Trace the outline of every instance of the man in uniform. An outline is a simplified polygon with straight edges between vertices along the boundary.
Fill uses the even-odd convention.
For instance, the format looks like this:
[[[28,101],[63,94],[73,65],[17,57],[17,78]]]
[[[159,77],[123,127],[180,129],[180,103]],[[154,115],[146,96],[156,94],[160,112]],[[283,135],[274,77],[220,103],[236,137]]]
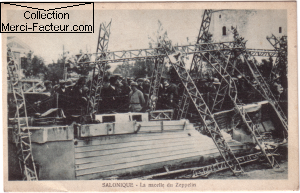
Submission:
[[[161,97],[162,107],[166,109],[172,108],[176,108],[178,96],[178,90],[177,85],[176,85],[172,83],[171,85],[169,79],[165,78],[163,82],[163,85]]]
[[[131,85],[131,89],[132,89],[130,93],[129,92],[130,101],[130,105],[129,107],[131,112],[140,112],[142,109],[145,103],[145,101],[143,93],[139,90],[137,88],[138,84],[136,82],[132,82]]]
[[[144,95],[144,79],[142,78],[138,78],[137,81],[137,85],[138,83],[137,89],[143,92]]]

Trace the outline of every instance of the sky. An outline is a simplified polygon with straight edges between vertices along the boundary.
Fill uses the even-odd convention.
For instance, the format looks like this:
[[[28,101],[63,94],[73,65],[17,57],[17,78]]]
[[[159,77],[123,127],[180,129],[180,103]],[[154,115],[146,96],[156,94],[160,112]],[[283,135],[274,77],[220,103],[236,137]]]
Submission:
[[[113,51],[148,48],[149,46],[149,41],[148,37],[154,37],[158,27],[158,19],[162,24],[163,28],[167,31],[169,39],[175,44],[184,45],[188,44],[187,39],[192,43],[195,43],[200,27],[204,10],[100,10],[95,10],[95,33],[88,34],[84,33],[75,34],[77,33],[43,33],[39,34],[35,33],[26,33],[11,34],[17,37],[31,48],[35,55],[41,56],[44,60],[46,64],[52,63],[52,60],[56,61],[63,54],[63,45],[66,52],[67,50],[70,56],[78,53],[82,50],[92,53],[96,53],[97,42],[100,23],[112,21],[111,28],[111,33],[109,41],[108,50]],[[85,13],[84,11],[80,12],[76,12],[76,17],[84,17]],[[263,11],[259,11],[262,18],[264,14]],[[247,41],[251,43],[251,39]]]

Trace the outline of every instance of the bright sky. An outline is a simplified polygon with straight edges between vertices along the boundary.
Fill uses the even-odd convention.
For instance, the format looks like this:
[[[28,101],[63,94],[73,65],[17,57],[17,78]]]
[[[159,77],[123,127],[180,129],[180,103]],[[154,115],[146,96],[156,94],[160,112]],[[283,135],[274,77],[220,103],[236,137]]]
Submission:
[[[203,10],[189,10],[183,11],[167,10],[161,11],[151,10],[147,11],[129,10],[111,10],[107,11],[95,11],[95,34],[80,34],[70,33],[66,34],[58,33],[47,33],[39,34],[35,33],[21,34],[12,34],[28,45],[34,52],[34,54],[43,57],[46,63],[50,63],[62,54],[64,45],[66,51],[68,51],[72,54],[77,54],[81,50],[86,51],[86,48],[93,53],[96,52],[97,41],[100,23],[104,22],[108,23],[112,19],[111,32],[108,49],[111,51],[115,51],[127,49],[149,48],[149,43],[148,36],[152,36],[158,30],[158,19],[162,22],[164,30],[167,30],[169,39],[173,40],[174,43],[187,44],[187,37],[189,37],[190,41],[194,42],[200,27]]]

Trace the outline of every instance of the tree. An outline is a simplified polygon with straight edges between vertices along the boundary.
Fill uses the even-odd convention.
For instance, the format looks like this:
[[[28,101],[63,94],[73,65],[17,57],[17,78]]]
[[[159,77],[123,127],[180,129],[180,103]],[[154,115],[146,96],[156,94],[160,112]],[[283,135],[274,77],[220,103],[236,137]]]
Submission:
[[[86,76],[94,69],[94,65],[92,65],[89,63],[87,62],[90,62],[89,56],[86,53],[85,55],[81,49],[80,52],[80,53],[82,56],[79,61],[78,60],[75,64],[76,56],[71,57],[67,59],[68,72],[70,73],[73,72],[77,73],[79,75]],[[106,64],[105,70],[107,74],[108,70],[112,67],[109,64]]]
[[[86,64],[82,64],[76,65],[78,64],[73,64],[73,60],[72,62],[71,59],[68,59],[68,63],[70,66],[68,69],[68,71],[69,73],[74,72],[80,75],[86,76],[90,73],[89,72],[93,70],[93,67],[87,63]],[[83,57],[77,62],[88,62],[90,61],[88,56],[87,55],[83,55]],[[81,50],[80,52],[82,54],[83,54]]]
[[[148,76],[146,77],[151,77],[153,72],[154,66],[154,62],[151,60],[138,61],[140,60],[136,61],[133,65],[133,66],[131,70],[132,76],[137,77],[143,77]]]
[[[40,77],[38,76],[41,74],[43,74],[45,77],[48,72],[48,70],[44,62],[43,58],[40,57],[35,55],[32,59],[26,58],[21,62],[21,67],[26,78]]]
[[[45,75],[45,79],[53,81],[59,81],[59,79],[63,79],[64,68],[63,63],[61,63],[58,61],[57,63],[49,64],[47,68],[48,68],[48,72],[46,76]]]

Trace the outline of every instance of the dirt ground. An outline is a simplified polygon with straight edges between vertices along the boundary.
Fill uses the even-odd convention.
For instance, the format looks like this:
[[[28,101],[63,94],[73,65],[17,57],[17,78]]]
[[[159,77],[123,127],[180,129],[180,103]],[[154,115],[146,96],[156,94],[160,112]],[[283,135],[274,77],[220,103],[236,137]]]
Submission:
[[[239,176],[234,176],[230,170],[228,170],[216,173],[209,176],[208,175],[208,179],[288,179],[288,162],[287,160],[283,160],[279,162],[280,168],[270,168],[268,164],[264,163],[257,162],[253,163],[250,163],[246,165],[242,165],[243,171],[244,169],[244,174],[243,174]]]

